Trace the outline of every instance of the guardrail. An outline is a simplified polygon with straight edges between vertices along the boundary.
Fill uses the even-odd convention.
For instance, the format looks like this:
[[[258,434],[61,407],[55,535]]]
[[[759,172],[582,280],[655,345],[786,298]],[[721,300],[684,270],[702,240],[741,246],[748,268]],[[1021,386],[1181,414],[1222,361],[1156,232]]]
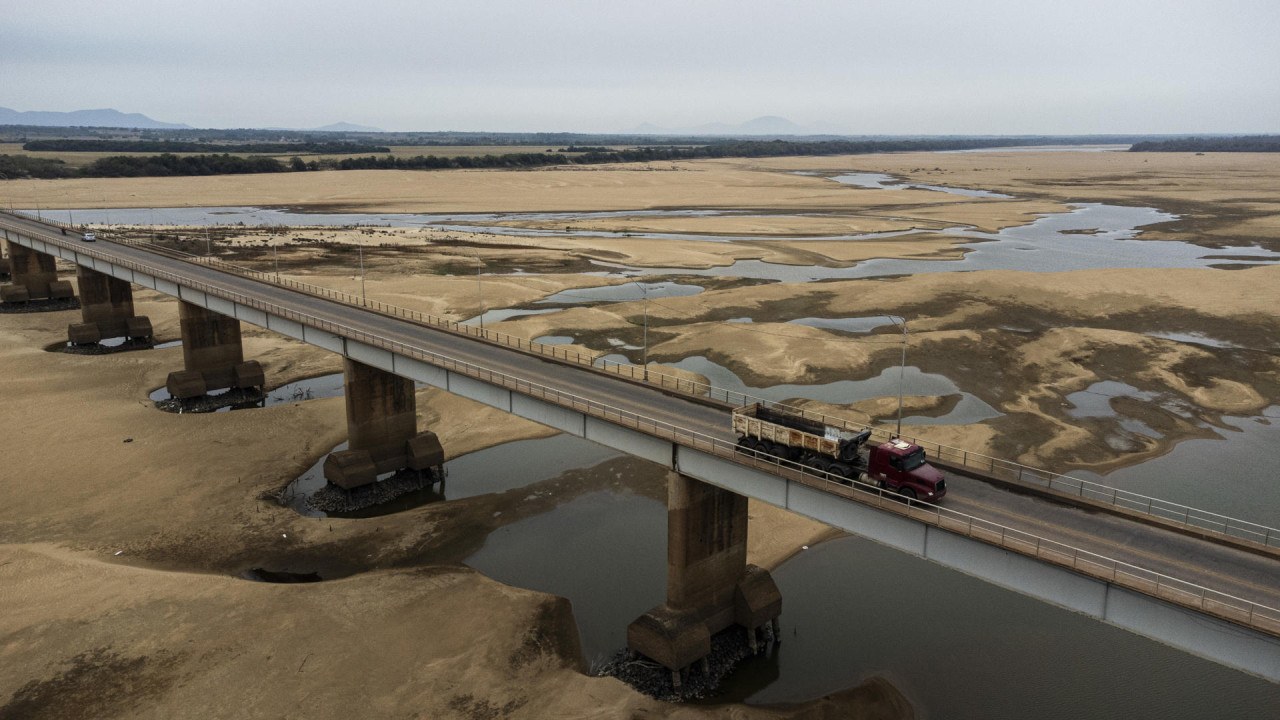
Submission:
[[[222,298],[421,361],[698,450],[925,523],[1180,605],[1280,638],[1280,610],[1086,550],[922,501],[908,502],[882,488],[859,481],[840,480],[788,460],[745,450],[732,442],[471,363],[288,308],[234,291],[130,261],[114,258],[96,248],[78,247],[73,251],[95,257]]]
[[[516,336],[481,328],[340,291],[281,277],[276,273],[252,269],[209,256],[198,255],[118,236],[111,241],[138,247],[185,261],[199,263],[336,302],[364,309],[585,367],[594,368],[677,393],[742,406],[757,402],[769,407],[779,407],[821,423],[852,432],[871,429],[873,438],[887,440],[897,436],[921,446],[938,460],[1012,482],[1066,494],[1160,520],[1178,526],[1260,544],[1265,547],[1280,549],[1280,529],[1062,474],[904,434],[899,435],[884,427],[865,424],[667,374],[647,367],[609,361],[596,354],[584,353],[562,346],[544,344]],[[29,213],[14,210],[13,214],[44,224],[50,224]]]

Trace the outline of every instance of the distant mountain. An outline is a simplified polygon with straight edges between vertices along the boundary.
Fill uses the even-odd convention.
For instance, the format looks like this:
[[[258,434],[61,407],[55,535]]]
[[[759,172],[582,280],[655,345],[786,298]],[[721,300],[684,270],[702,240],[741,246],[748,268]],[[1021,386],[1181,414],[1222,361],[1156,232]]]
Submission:
[[[800,135],[813,134],[811,131],[784,118],[776,116],[763,116],[735,125],[724,123],[712,123],[683,128],[663,128],[647,122],[631,130],[630,134],[675,135],[710,135],[725,136],[748,135]]]
[[[69,112],[41,111],[26,111],[22,112],[0,107],[0,125],[21,125],[51,127],[106,127],[148,129],[190,129],[190,125],[159,122],[139,113],[123,113],[114,109],[81,110]]]
[[[313,131],[322,132],[384,132],[379,128],[360,125],[344,122],[340,122],[312,129]]]

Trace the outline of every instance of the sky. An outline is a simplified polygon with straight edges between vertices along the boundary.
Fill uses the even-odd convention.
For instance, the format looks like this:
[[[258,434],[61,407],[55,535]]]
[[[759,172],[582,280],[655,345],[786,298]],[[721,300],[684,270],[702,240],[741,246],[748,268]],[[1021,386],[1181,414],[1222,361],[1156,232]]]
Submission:
[[[627,132],[646,122],[674,130],[713,122],[740,123],[761,116],[780,116],[818,133],[914,134],[1280,133],[1280,0],[1019,0],[842,0],[681,0],[364,1],[218,0],[191,3],[168,0],[9,0],[0,17],[0,106],[20,110],[71,110],[108,107],[199,127],[314,127],[342,121],[394,130]]]

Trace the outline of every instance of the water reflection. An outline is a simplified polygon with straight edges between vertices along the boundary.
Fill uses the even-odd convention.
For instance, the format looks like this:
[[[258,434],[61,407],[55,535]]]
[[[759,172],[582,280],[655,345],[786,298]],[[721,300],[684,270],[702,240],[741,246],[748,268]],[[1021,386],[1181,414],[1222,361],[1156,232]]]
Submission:
[[[835,404],[848,404],[867,399],[898,396],[900,368],[887,368],[878,376],[862,380],[849,380],[809,385],[783,384],[760,388],[748,386],[732,371],[702,356],[693,356],[665,365],[701,374],[715,387],[779,402],[793,398],[804,398]],[[1000,412],[972,394],[961,391],[953,381],[943,375],[922,372],[918,367],[909,366],[905,369],[904,394],[914,396],[934,396],[961,395],[961,399],[954,409],[939,417],[915,416],[904,417],[902,423],[936,425],[969,424],[1000,416]]]
[[[460,499],[485,494],[505,492],[555,477],[568,470],[590,467],[620,455],[616,451],[574,436],[561,434],[548,437],[508,442],[445,461],[446,482],[442,489],[429,487],[403,495],[387,503],[350,513],[341,513],[342,517],[370,517],[401,512],[431,502]],[[286,487],[283,495],[289,508],[309,517],[325,517],[326,513],[310,508],[306,499],[327,485],[322,470],[327,453]],[[347,449],[348,444],[344,441],[329,451],[333,452]]]
[[[800,553],[773,572],[784,599],[781,642],[776,656],[749,660],[730,678],[720,699],[760,704],[805,701],[849,687],[873,675],[886,675],[912,702],[918,717],[1041,720],[1113,717],[1188,718],[1221,717],[1268,717],[1280,703],[1280,687],[1119,629],[866,540],[851,537],[830,541]]]

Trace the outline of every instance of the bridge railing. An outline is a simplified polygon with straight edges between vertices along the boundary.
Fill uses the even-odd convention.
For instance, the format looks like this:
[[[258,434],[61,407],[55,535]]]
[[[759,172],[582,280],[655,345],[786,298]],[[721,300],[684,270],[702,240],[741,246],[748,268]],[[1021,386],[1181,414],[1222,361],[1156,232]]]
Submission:
[[[240,293],[236,291],[108,255],[95,247],[75,247],[75,251],[271,314],[419,360],[564,407],[644,432],[673,442],[870,505],[1056,565],[1279,637],[1280,633],[1280,610],[1001,524],[925,502],[907,501],[883,488],[858,481],[845,480],[781,458],[746,450],[734,443],[595,400],[484,367]]]
[[[943,444],[904,433],[900,435],[881,425],[867,424],[661,372],[655,368],[613,361],[594,353],[583,353],[573,348],[542,343],[517,336],[478,327],[356,295],[281,276],[277,273],[245,267],[208,255],[201,256],[112,233],[110,240],[191,262],[195,262],[340,303],[360,307],[394,317],[586,367],[591,367],[680,394],[701,397],[735,406],[757,403],[780,408],[827,425],[853,432],[871,429],[872,438],[881,442],[897,436],[923,447],[931,456],[943,462],[1011,482],[1073,496],[1133,514],[1149,516],[1174,525],[1251,542],[1272,548],[1280,548],[1280,529],[1087,480]],[[32,213],[19,211],[12,213],[48,224]]]
[[[1181,526],[1224,535],[1274,548],[1280,548],[1280,530],[1260,524],[1074,477],[939,443],[905,433],[899,434],[884,425],[870,425],[745,393],[725,389],[691,379],[668,375],[651,368],[599,360],[611,372],[680,393],[703,397],[737,406],[759,403],[767,407],[776,407],[829,426],[852,432],[871,430],[873,440],[884,441],[899,437],[922,447],[931,456],[945,463],[966,468],[1008,481],[1071,495],[1096,503],[1112,506],[1135,514],[1151,516]]]

